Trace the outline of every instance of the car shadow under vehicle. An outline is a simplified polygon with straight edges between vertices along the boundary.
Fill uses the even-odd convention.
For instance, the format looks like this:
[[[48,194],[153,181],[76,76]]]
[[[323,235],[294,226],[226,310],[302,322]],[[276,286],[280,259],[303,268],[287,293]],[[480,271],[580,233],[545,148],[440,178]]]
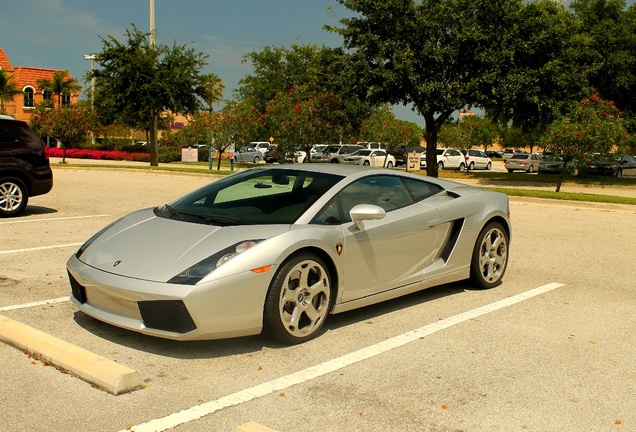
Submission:
[[[277,349],[289,346],[260,335],[214,340],[190,341],[178,341],[160,338],[117,327],[100,321],[80,311],[75,311],[73,318],[76,323],[87,331],[98,337],[118,345],[122,345],[140,351],[163,356],[182,359],[209,359],[257,352],[265,348]],[[466,281],[433,287],[391,300],[346,312],[329,316],[321,333],[338,329],[373,319],[386,314],[409,308],[416,305],[463,292],[472,288]]]

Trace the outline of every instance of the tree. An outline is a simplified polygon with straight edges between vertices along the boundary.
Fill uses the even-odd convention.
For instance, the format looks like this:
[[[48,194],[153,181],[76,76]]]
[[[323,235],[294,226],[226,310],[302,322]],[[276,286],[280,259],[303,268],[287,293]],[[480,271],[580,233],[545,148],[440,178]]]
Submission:
[[[95,103],[104,101],[107,109],[115,119],[135,129],[143,129],[149,132],[150,150],[150,166],[158,166],[157,132],[158,124],[155,120],[168,113],[193,114],[200,108],[199,97],[204,97],[201,70],[205,64],[206,56],[182,45],[173,44],[172,48],[162,44],[151,45],[145,35],[133,25],[132,30],[126,30],[126,40],[123,44],[110,35],[106,38],[101,38],[103,46],[101,52],[97,54],[96,61],[101,67],[87,73],[87,80],[95,77]]]
[[[201,77],[201,87],[200,93],[202,94],[201,98],[208,107],[208,112],[213,112],[213,105],[222,101],[223,94],[225,86],[220,78],[212,72]]]
[[[625,0],[575,0],[570,6],[578,20],[580,37],[585,39],[587,43],[588,55],[587,61],[588,69],[588,79],[595,92],[602,98],[614,101],[616,105],[624,114],[624,121],[631,131],[636,131],[636,101],[633,96],[636,92],[636,6],[632,5],[627,11]]]
[[[20,89],[11,81],[12,75],[5,71],[0,68],[0,114],[5,114],[5,102],[12,102],[15,96],[22,93]]]
[[[37,81],[38,87],[44,91],[48,92],[57,97],[56,108],[62,108],[62,95],[70,95],[81,90],[81,87],[76,83],[75,79],[71,77],[68,71],[55,71],[53,75],[52,79],[41,79]]]
[[[346,101],[344,108],[351,131],[343,129],[343,135],[358,130],[362,123],[375,108],[366,97],[364,87],[359,85],[354,78],[355,67],[352,63],[352,57],[340,48],[331,48],[313,45],[293,45],[289,48],[266,46],[262,51],[249,53],[244,57],[244,61],[251,61],[255,72],[239,81],[240,86],[235,91],[235,97],[240,101],[248,101],[264,114],[266,110],[268,102],[276,97],[279,92],[286,92],[296,87],[304,86],[313,94],[326,93],[334,94],[341,100]],[[273,135],[277,130],[268,130]]]
[[[549,0],[541,0],[530,2],[524,2],[514,26],[510,29],[509,48],[514,55],[513,61],[508,65],[509,69],[508,73],[501,76],[492,90],[507,96],[503,99],[496,97],[484,100],[483,105],[489,116],[504,126],[511,126],[524,134],[532,134],[534,130],[544,130],[547,125],[566,113],[580,100],[591,93],[587,80],[589,51],[585,37],[580,34],[577,22],[572,15],[560,3]],[[483,88],[484,93],[489,88]]]
[[[439,131],[453,112],[467,106],[501,103],[511,96],[505,87],[497,88],[514,63],[512,30],[517,24],[521,3],[516,0],[489,1],[485,0],[384,0],[337,0],[356,14],[352,17],[341,19],[342,28],[329,28],[343,36],[345,47],[351,50],[358,76],[358,85],[366,89],[368,98],[375,101],[406,105],[412,103],[416,111],[424,117],[426,129],[427,157],[428,161],[436,161],[436,149]],[[437,163],[428,163],[427,175],[437,176]]]
[[[499,133],[499,127],[487,118],[475,116],[468,116],[446,125],[439,135],[440,141],[446,146],[456,147],[462,149],[476,147],[482,147],[486,149],[490,146],[497,137]]]
[[[63,150],[63,156],[62,163],[65,163],[66,149],[76,147],[87,138],[91,131],[96,129],[98,122],[97,116],[94,109],[87,103],[83,102],[71,105],[52,110],[42,103],[36,108],[30,120],[31,127],[41,136],[50,136],[61,142]]]
[[[287,91],[279,91],[275,97],[268,102],[265,115],[265,119],[272,129],[275,138],[278,145],[277,151],[283,159],[293,156],[300,148],[309,156],[312,145],[323,142],[333,142],[338,141],[347,126],[347,118],[344,109],[344,104],[339,95],[331,92],[312,92],[308,86],[297,86]]]
[[[395,114],[390,111],[388,106],[385,105],[374,113],[363,123],[360,133],[360,137],[362,141],[375,141],[380,142],[387,151],[384,164],[386,165],[386,159],[388,159],[388,154],[400,145],[407,146],[419,146],[422,139],[423,131],[416,123],[400,120],[395,117]]]
[[[613,102],[604,100],[594,95],[592,97],[583,99],[570,113],[557,120],[550,125],[545,136],[543,145],[546,151],[553,152],[563,158],[564,165],[555,190],[559,192],[566,170],[567,165],[573,161],[577,161],[580,166],[585,165],[593,153],[608,154],[616,148],[621,148],[628,141],[628,133],[623,124],[619,111]]]

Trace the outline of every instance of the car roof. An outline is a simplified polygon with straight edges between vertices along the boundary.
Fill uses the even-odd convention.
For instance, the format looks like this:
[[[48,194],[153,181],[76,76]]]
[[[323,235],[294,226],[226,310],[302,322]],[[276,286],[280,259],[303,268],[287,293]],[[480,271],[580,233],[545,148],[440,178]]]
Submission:
[[[300,171],[330,174],[342,176],[351,180],[364,177],[371,175],[390,175],[398,177],[407,177],[436,184],[445,189],[453,189],[459,186],[467,186],[460,183],[438,178],[425,176],[402,171],[384,168],[375,168],[358,165],[338,164],[312,163],[305,163],[301,164],[266,165],[250,168],[250,170],[267,170]]]

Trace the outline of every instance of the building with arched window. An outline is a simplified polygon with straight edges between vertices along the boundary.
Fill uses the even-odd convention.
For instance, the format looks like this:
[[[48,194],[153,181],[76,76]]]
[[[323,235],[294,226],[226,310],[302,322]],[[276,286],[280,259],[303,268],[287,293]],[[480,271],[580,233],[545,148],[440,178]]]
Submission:
[[[11,77],[11,81],[22,93],[15,96],[13,101],[5,102],[4,105],[5,114],[9,115],[19,120],[28,121],[31,114],[37,105],[43,101],[50,101],[52,107],[57,105],[57,98],[49,92],[46,92],[39,88],[37,83],[44,79],[49,80],[53,80],[54,73],[58,70],[36,67],[12,66],[4,51],[0,47],[0,69],[8,73]],[[73,94],[64,95],[60,98],[62,105],[76,103],[80,94],[78,92]]]

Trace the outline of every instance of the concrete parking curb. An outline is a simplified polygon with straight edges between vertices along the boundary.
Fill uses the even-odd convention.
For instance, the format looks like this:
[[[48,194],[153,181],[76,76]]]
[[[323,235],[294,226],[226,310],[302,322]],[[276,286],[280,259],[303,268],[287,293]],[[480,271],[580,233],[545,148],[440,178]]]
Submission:
[[[137,372],[129,368],[95,354],[4,316],[0,315],[0,340],[27,352],[37,358],[47,362],[62,370],[67,371],[83,380],[112,394],[117,395],[130,392],[143,387],[141,379]]]
[[[237,427],[234,432],[278,432],[274,430],[261,425],[255,422],[249,422],[244,424]]]

